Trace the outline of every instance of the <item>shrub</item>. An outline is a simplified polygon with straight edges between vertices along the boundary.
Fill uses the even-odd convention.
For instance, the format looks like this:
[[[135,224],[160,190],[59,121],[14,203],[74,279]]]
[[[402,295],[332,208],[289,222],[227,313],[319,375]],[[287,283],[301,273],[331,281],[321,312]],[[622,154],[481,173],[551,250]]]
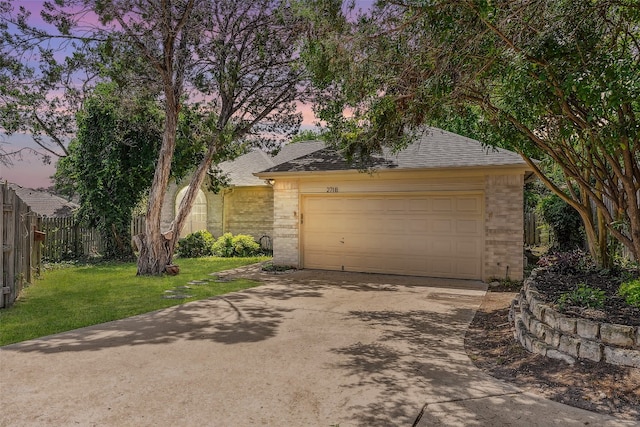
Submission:
[[[235,257],[233,256],[244,257],[251,256],[259,254],[260,250],[260,245],[256,242],[252,236],[239,234],[239,235],[234,236],[230,233],[226,233],[218,238],[213,245],[213,251],[217,256],[224,257]]]
[[[627,304],[640,308],[640,279],[637,279],[620,284],[618,292],[622,297],[624,297]]]
[[[590,287],[585,284],[579,284],[577,288],[572,291],[564,293],[559,297],[557,303],[559,308],[562,310],[567,306],[576,306],[586,308],[596,308],[596,309],[604,307],[606,296],[603,290]]]
[[[213,249],[214,239],[210,232],[206,230],[201,230],[187,235],[186,237],[179,240],[176,250],[178,256],[186,258],[195,258],[199,257],[210,256],[214,253]]]
[[[566,252],[556,252],[542,256],[536,264],[541,267],[546,267],[550,270],[562,274],[567,274],[571,275],[581,272],[587,272],[594,269],[596,266],[589,254],[581,250],[578,249]]]
[[[551,228],[555,236],[554,247],[559,250],[570,250],[583,246],[584,240],[584,227],[581,218],[576,210],[555,194],[551,194],[541,199],[538,208],[545,221]]]

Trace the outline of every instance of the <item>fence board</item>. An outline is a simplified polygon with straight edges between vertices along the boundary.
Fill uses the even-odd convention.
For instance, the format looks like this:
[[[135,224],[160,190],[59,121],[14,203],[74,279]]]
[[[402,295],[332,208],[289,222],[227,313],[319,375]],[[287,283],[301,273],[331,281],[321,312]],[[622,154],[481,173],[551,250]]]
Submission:
[[[42,254],[42,258],[49,262],[57,262],[82,258],[85,257],[95,257],[100,256],[104,252],[106,245],[97,229],[91,228],[81,227],[74,219],[70,218],[41,218],[41,228],[46,234]],[[144,232],[145,222],[144,217],[134,217],[131,222],[131,231],[132,235]]]
[[[12,305],[26,284],[31,283],[34,278],[34,271],[40,272],[40,261],[38,249],[39,242],[34,242],[33,226],[37,224],[37,216],[32,212],[27,204],[23,202],[6,183],[0,185],[0,209],[2,213],[2,221],[0,221],[0,242],[2,246],[2,254],[0,266],[0,308],[6,308]]]

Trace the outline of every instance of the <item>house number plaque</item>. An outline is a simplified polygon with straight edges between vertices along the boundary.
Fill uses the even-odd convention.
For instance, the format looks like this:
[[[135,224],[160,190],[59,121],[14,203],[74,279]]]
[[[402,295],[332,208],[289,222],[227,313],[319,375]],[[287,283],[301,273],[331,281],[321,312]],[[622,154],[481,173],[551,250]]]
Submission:
[[[338,187],[326,187],[326,192],[329,193],[338,193]]]

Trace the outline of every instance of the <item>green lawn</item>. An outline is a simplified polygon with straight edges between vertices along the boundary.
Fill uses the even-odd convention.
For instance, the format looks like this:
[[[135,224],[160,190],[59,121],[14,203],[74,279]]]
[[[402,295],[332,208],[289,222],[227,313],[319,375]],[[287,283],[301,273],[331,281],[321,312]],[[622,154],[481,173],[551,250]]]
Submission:
[[[45,271],[40,279],[23,291],[21,296],[11,308],[0,311],[0,346],[127,317],[188,302],[256,286],[256,282],[241,280],[225,283],[209,281],[205,284],[187,285],[190,280],[216,279],[209,274],[266,260],[264,257],[242,258],[210,258],[180,259],[175,262],[180,265],[180,273],[176,276],[150,277],[137,277],[135,263],[114,263],[65,267]],[[164,296],[188,293],[189,298],[168,299]],[[179,286],[190,286],[190,289],[180,289]]]

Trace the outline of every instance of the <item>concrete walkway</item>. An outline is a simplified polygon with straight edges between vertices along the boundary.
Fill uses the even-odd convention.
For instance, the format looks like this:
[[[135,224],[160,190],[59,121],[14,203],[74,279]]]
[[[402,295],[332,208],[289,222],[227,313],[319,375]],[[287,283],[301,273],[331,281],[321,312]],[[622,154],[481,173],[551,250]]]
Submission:
[[[629,426],[633,424],[559,404],[526,393],[484,374],[472,365],[463,348],[464,332],[485,292],[485,285],[476,282],[359,274],[302,271],[291,274],[268,276],[266,285],[234,294],[0,348],[0,425],[5,426],[393,426]]]

